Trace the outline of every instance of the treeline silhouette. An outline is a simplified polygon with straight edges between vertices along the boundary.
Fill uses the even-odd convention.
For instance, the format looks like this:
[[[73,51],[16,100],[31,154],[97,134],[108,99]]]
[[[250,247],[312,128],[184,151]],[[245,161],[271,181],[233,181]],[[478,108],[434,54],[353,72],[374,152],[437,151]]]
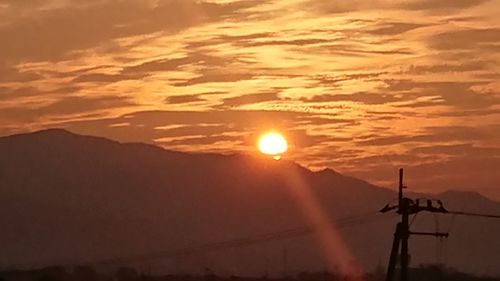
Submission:
[[[54,266],[45,268],[33,270],[10,270],[0,271],[0,281],[341,281],[352,280],[352,278],[327,271],[315,272],[302,272],[284,277],[271,277],[266,274],[259,277],[227,276],[218,275],[209,269],[205,269],[205,272],[201,274],[176,274],[156,275],[149,273],[140,272],[131,267],[122,267],[111,273],[101,273],[89,266],[77,266],[71,269],[60,266]],[[439,265],[423,265],[409,270],[410,281],[498,281],[500,278],[494,277],[478,276],[457,271],[457,270]],[[385,270],[379,266],[374,272],[366,274],[357,280],[373,281],[381,281],[385,280]]]

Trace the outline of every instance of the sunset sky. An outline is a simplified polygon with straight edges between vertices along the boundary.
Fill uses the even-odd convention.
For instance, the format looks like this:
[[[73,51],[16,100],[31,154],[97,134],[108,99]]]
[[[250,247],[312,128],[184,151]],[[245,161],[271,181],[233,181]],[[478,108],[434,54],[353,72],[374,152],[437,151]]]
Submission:
[[[385,186],[395,187],[398,167],[406,167],[407,185],[414,191],[436,192],[452,189],[478,191],[500,201],[500,0],[253,0],[243,1],[221,0],[0,0],[0,136],[55,127],[79,133],[102,136],[125,142],[149,142],[172,150],[226,153],[255,152],[255,143],[259,134],[269,129],[281,130],[287,137],[290,145],[286,157],[312,169],[329,168]]]

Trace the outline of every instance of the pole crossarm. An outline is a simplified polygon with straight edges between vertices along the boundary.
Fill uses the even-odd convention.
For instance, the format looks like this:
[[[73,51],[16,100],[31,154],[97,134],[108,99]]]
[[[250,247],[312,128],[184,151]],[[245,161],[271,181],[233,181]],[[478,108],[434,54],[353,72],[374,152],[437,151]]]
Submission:
[[[401,200],[406,200],[408,203],[407,210],[408,214],[415,214],[424,211],[435,213],[449,213],[449,211],[445,208],[441,200],[424,199],[420,199],[412,200],[413,199],[403,197]],[[397,205],[393,205],[387,204],[378,212],[385,213],[393,210],[397,210],[397,213],[402,214],[403,211],[399,204]]]
[[[433,232],[416,232],[410,231],[411,236],[412,235],[416,235],[429,236],[442,237],[447,238],[449,235],[449,233]]]

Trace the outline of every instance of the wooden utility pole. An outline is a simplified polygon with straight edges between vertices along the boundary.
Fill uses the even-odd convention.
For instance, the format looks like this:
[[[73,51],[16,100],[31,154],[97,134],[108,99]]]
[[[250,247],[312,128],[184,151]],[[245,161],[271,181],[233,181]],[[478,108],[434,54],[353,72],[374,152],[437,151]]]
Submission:
[[[403,169],[399,169],[398,203],[396,206],[387,205],[380,211],[383,213],[395,210],[401,217],[401,221],[396,226],[389,262],[387,270],[386,281],[394,281],[394,277],[399,253],[400,255],[400,281],[408,281],[408,271],[409,261],[408,240],[411,235],[427,235],[439,237],[448,237],[448,233],[443,233],[437,232],[433,233],[427,232],[411,232],[409,225],[409,216],[422,211],[426,211],[436,213],[447,213],[447,211],[439,200],[435,202],[439,205],[436,207],[433,200],[426,200],[426,205],[421,205],[421,199],[413,200],[404,196],[403,189],[405,188],[403,180]]]

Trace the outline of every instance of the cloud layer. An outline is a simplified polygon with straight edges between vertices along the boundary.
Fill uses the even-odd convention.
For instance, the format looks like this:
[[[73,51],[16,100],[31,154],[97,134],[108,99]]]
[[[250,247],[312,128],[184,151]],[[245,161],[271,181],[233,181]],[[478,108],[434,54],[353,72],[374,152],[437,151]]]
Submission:
[[[500,58],[500,0],[429,1],[425,0],[392,1],[250,0],[149,0],[93,0],[89,1],[63,0],[38,1],[0,0],[0,135],[51,127],[63,127],[77,132],[104,136],[126,141],[142,141],[156,143],[166,148],[190,151],[252,152],[256,134],[271,127],[284,130],[293,144],[288,157],[312,168],[330,167],[387,186],[394,186],[397,167],[408,167],[409,182],[416,190],[436,192],[451,188],[473,190],[500,199],[500,193],[491,188],[500,182]]]

